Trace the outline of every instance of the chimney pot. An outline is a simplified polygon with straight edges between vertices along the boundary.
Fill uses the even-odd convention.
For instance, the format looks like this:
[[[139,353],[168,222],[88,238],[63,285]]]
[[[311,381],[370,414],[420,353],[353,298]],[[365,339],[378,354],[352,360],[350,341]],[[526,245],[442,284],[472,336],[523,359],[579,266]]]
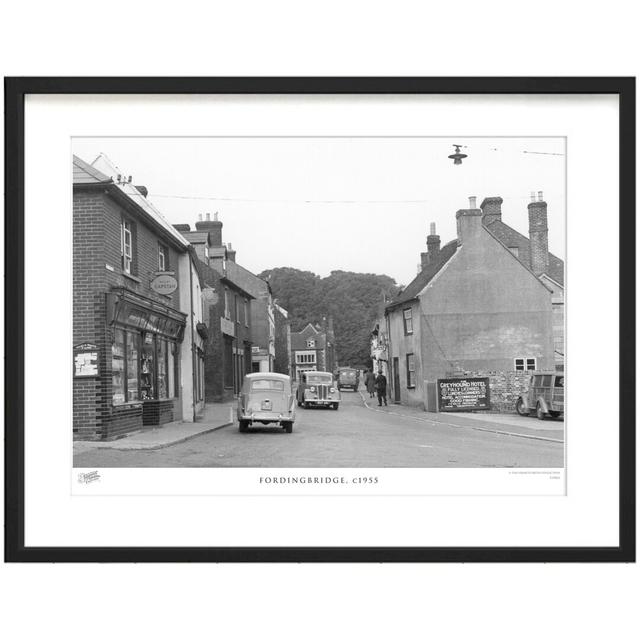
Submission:
[[[203,220],[203,216],[202,214],[198,214],[198,221],[202,222]]]
[[[218,221],[218,213],[217,210],[214,214],[214,221]]]
[[[430,225],[430,235],[436,235],[436,224],[435,222],[431,222]]]
[[[542,191],[538,191],[538,201],[543,201],[543,193]]]
[[[206,213],[206,221],[210,221],[210,213]]]
[[[535,202],[536,200],[536,196],[535,191],[532,191],[531,194],[531,202]]]
[[[473,196],[469,197],[469,208],[472,209],[476,209],[476,196]]]

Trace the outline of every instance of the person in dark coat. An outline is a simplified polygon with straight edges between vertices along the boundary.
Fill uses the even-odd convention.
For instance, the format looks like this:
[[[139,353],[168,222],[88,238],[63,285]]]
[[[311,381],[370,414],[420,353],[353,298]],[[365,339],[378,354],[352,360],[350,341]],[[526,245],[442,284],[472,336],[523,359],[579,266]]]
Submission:
[[[375,376],[373,372],[367,369],[365,376],[365,384],[366,388],[369,393],[370,397],[373,398],[375,393]]]
[[[377,392],[378,404],[381,407],[384,400],[384,405],[387,406],[387,400],[386,396],[387,382],[386,378],[382,372],[380,372],[375,379],[375,387]]]

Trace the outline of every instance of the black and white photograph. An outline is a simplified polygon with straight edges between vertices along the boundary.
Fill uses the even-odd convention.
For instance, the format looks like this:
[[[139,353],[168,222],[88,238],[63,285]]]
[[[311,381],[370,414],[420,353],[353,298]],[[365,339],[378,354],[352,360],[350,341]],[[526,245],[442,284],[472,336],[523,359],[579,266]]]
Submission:
[[[73,240],[73,425],[73,463],[81,485],[95,481],[101,468],[367,468],[564,469],[565,465],[565,344],[566,138],[466,136],[434,137],[76,137],[72,140]]]

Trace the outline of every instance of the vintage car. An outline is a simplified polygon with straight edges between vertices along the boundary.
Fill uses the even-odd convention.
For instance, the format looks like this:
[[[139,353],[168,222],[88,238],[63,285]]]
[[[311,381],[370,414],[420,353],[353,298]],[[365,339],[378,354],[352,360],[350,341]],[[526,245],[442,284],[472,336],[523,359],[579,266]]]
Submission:
[[[295,416],[295,405],[290,376],[282,374],[265,372],[248,374],[245,376],[241,392],[238,401],[237,414],[240,432],[246,432],[251,425],[277,425],[283,427],[287,433],[292,433]]]
[[[338,389],[349,388],[357,391],[359,384],[359,371],[349,367],[338,368],[337,377],[337,385]]]
[[[302,374],[297,390],[297,402],[298,406],[302,406],[306,409],[312,406],[322,406],[338,410],[340,401],[340,393],[335,384],[334,379],[332,374],[328,372],[308,371]]]
[[[564,372],[534,372],[530,379],[527,393],[520,396],[516,403],[516,412],[521,415],[529,415],[534,412],[538,419],[543,420],[548,417],[559,418],[564,416]]]

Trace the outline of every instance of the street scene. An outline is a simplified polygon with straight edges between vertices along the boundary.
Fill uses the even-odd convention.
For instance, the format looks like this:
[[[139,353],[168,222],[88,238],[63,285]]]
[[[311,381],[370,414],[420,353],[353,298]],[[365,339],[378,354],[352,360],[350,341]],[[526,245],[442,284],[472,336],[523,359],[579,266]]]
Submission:
[[[80,139],[73,142],[73,467],[198,467],[563,468],[565,459],[564,386],[564,143],[562,139],[271,139],[204,139]]]
[[[76,467],[90,467],[298,467],[318,468],[331,467],[462,467],[466,468],[563,466],[563,423],[546,423],[540,426],[534,418],[497,422],[465,414],[433,415],[399,406],[379,408],[360,392],[345,392],[339,414],[327,409],[311,409],[299,412],[292,437],[279,429],[262,425],[245,434],[239,433],[236,422],[185,441],[156,449],[108,448],[106,444],[86,443],[76,456]],[[147,446],[158,446],[151,439]]]

